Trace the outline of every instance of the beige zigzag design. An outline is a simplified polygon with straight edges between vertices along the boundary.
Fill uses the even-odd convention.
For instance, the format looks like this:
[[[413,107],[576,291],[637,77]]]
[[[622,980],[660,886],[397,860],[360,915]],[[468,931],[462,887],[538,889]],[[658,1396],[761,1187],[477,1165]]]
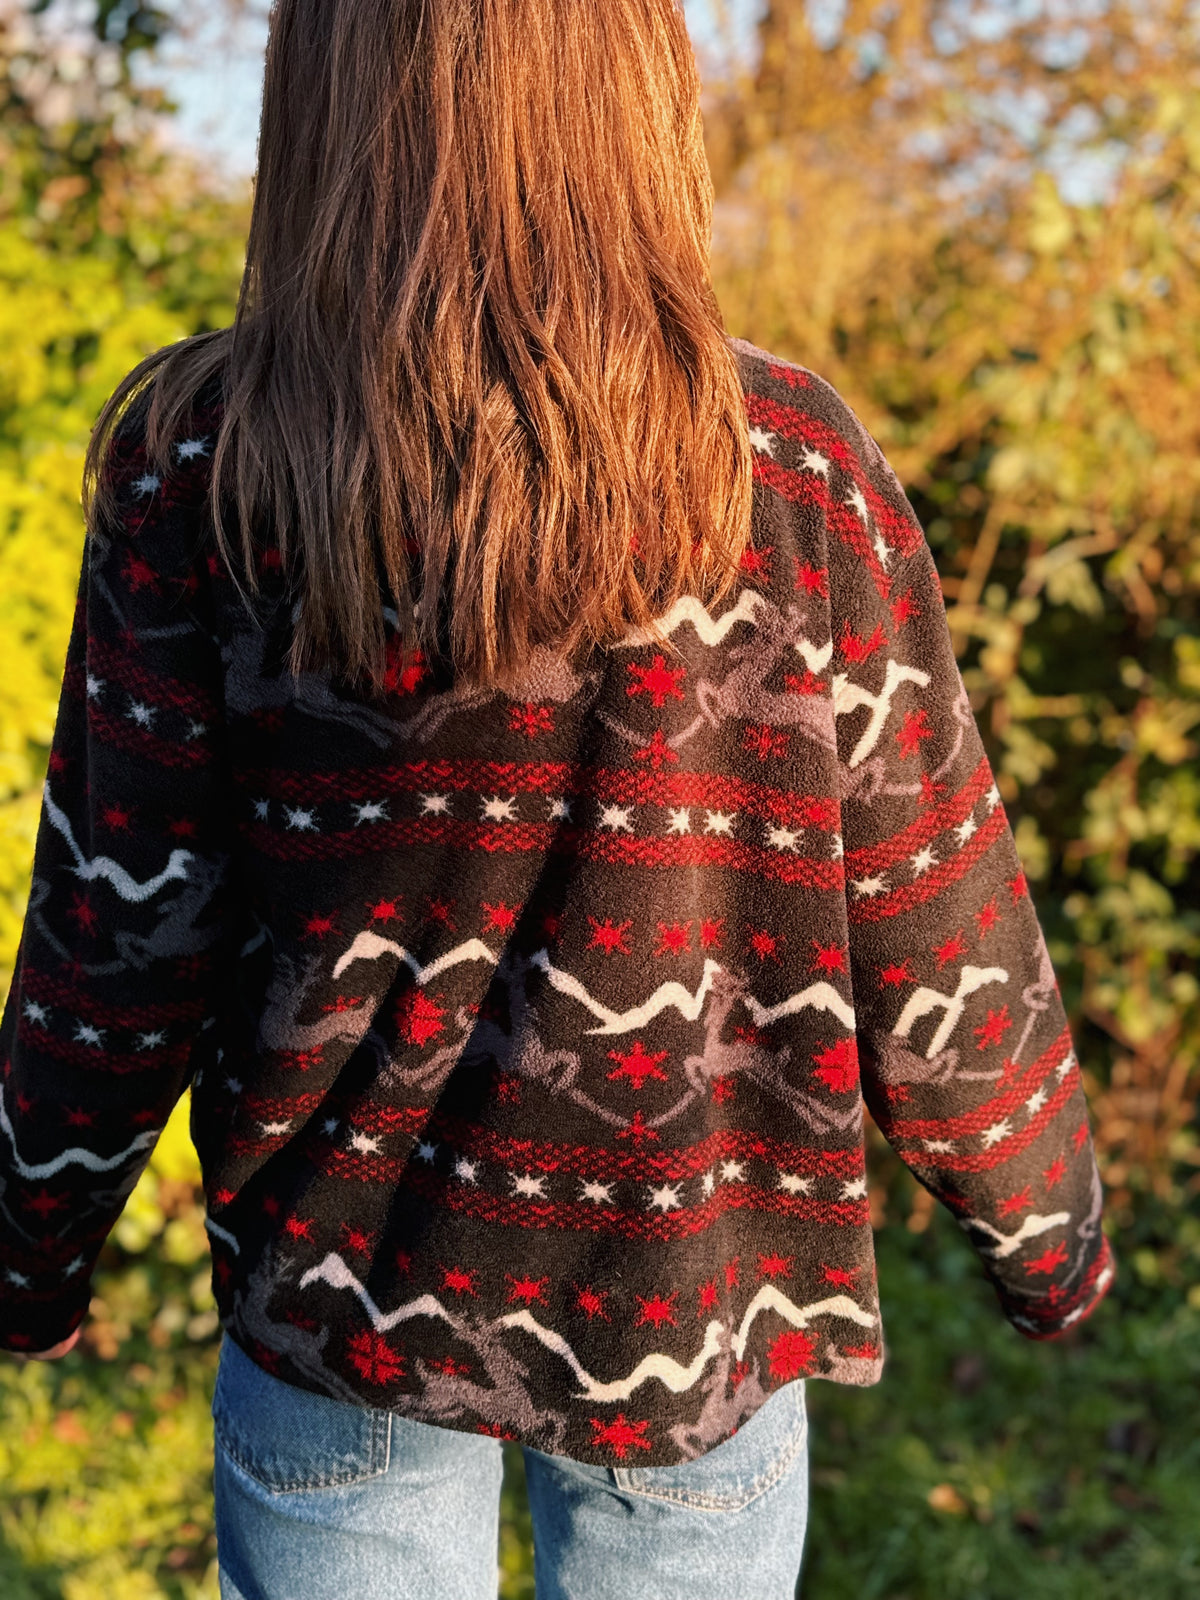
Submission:
[[[396,954],[402,963],[410,968],[418,985],[425,984],[449,968],[467,961],[485,960],[496,966],[499,959],[485,943],[475,937],[465,941],[423,967],[402,945],[366,930],[358,933],[351,944],[333,966],[333,977],[338,978],[348,966],[358,959],[373,960],[386,953]]]
[[[541,1325],[527,1308],[499,1317],[500,1327],[524,1329],[564,1360],[582,1385],[577,1397],[599,1402],[625,1400],[645,1382],[656,1379],[677,1394],[696,1384],[709,1362],[719,1354],[723,1324],[716,1320],[708,1322],[701,1348],[688,1367],[661,1351],[645,1356],[627,1377],[605,1383],[589,1374],[561,1333]],[[299,1279],[301,1289],[320,1280],[335,1288],[353,1290],[378,1333],[382,1333],[415,1316],[434,1316],[457,1327],[457,1319],[432,1295],[427,1293],[390,1312],[384,1314],[343,1258],[331,1253]],[[775,1310],[793,1327],[805,1327],[817,1316],[833,1314],[872,1328],[878,1319],[841,1294],[799,1308],[775,1286],[767,1283],[756,1292],[731,1343],[736,1357],[742,1359],[752,1323],[763,1309]]]

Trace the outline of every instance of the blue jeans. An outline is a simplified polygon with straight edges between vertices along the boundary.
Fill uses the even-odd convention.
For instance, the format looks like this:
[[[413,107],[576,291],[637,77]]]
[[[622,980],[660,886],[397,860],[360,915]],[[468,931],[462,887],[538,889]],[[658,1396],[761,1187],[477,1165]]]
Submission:
[[[496,1600],[502,1448],[495,1439],[424,1424],[300,1390],[262,1371],[231,1339],[222,1343],[214,1402],[216,1520],[221,1600]],[[799,1574],[808,1500],[807,1425],[803,1380],[783,1385],[731,1438],[691,1463],[659,1468],[608,1468],[524,1449],[539,1600],[793,1600]]]

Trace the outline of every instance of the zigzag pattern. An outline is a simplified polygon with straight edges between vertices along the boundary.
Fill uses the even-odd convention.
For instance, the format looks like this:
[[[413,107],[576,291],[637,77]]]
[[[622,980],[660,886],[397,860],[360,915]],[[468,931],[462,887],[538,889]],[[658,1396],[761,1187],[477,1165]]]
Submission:
[[[208,509],[220,397],[198,396],[189,436],[152,462],[134,408],[118,429],[108,462],[118,515],[86,545],[15,980],[0,1028],[0,1345],[34,1351],[59,1342],[86,1314],[95,1259],[174,1102],[190,1084],[220,1319],[254,1360],[310,1391],[609,1465],[637,1438],[637,1465],[668,1465],[726,1439],[777,1386],[807,1377],[873,1383],[883,1363],[863,1129],[865,1101],[897,1153],[962,1223],[1016,1327],[1046,1338],[1085,1317],[1113,1279],[1079,1066],[1008,821],[958,672],[933,559],[895,477],[842,401],[816,376],[734,341],[752,435],[755,495],[740,587],[712,609],[685,596],[653,627],[571,658],[539,645],[503,691],[457,681],[385,621],[385,683],[369,699],[327,674],[286,672],[295,611],[271,529],[262,529],[262,619],[253,626],[213,539]]]

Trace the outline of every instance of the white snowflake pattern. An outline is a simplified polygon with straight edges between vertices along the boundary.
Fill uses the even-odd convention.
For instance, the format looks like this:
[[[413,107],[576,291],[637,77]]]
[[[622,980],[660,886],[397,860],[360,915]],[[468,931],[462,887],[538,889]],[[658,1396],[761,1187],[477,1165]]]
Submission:
[[[679,1192],[679,1185],[664,1185],[651,1189],[649,1202],[650,1208],[656,1208],[664,1212],[680,1207]]]
[[[265,1137],[276,1137],[287,1133],[292,1126],[291,1119],[260,1123],[260,1132]]]
[[[705,833],[718,835],[731,836],[736,813],[730,813],[708,810],[705,814]]]
[[[417,1146],[416,1153],[417,1158],[430,1164],[435,1160],[437,1148],[436,1142],[420,1141]]]
[[[1044,1088],[1040,1087],[1025,1101],[1026,1110],[1031,1117],[1035,1115],[1044,1107],[1048,1100],[1047,1094]]]
[[[136,1040],[136,1048],[143,1050],[155,1049],[165,1043],[167,1035],[165,1030],[160,1029],[140,1032]]]
[[[460,1157],[456,1160],[454,1170],[456,1175],[465,1182],[478,1183],[478,1163],[465,1157]]]
[[[778,1187],[791,1194],[808,1194],[812,1181],[796,1174],[780,1172],[779,1176]]]
[[[449,796],[437,793],[421,794],[421,815],[444,815],[449,814]]]
[[[155,493],[161,486],[161,481],[158,476],[151,474],[146,474],[133,482],[132,487],[134,493],[140,498],[145,498]]]
[[[546,1198],[544,1187],[546,1180],[545,1176],[537,1176],[530,1174],[519,1175],[510,1172],[509,1176],[513,1184],[513,1194],[528,1198]]]
[[[921,875],[938,863],[938,858],[930,845],[924,845],[910,857],[910,864],[914,878]]]
[[[97,1028],[93,1025],[78,1020],[74,1037],[75,1041],[94,1046],[102,1046],[104,1037],[104,1030]]]
[[[1012,1131],[1010,1119],[1004,1118],[984,1129],[982,1134],[983,1144],[985,1149],[991,1148],[1010,1135]]]
[[[681,835],[690,833],[691,829],[690,812],[688,808],[669,808],[667,815],[667,832]]]
[[[805,446],[802,450],[800,461],[801,468],[821,476],[828,480],[830,472],[830,464],[828,459],[824,454],[810,446]]]
[[[847,1200],[862,1199],[867,1197],[867,1181],[865,1177],[843,1182],[841,1189],[841,1198]]]
[[[206,438],[194,438],[178,442],[176,446],[176,454],[179,461],[183,462],[207,456],[209,452],[209,444]]]
[[[241,1094],[244,1086],[241,1080],[233,1076],[227,1076],[225,1080],[226,1087],[232,1095],[236,1096]]]
[[[844,853],[844,845],[843,836],[838,832],[833,832],[830,836],[830,846],[832,859],[839,860],[843,859]]]
[[[350,1138],[350,1146],[359,1153],[366,1154],[379,1153],[380,1143],[377,1137],[368,1135],[357,1130]]]
[[[969,815],[953,829],[960,846],[965,845],[977,830],[977,824],[973,815]]]
[[[947,1154],[953,1151],[954,1146],[952,1141],[937,1139],[925,1139],[921,1142],[927,1152],[933,1154]]]
[[[769,826],[767,830],[767,839],[769,844],[780,850],[795,851],[799,842],[800,836],[797,832],[776,826]]]
[[[631,813],[632,808],[613,805],[607,805],[601,808],[599,819],[599,825],[614,831],[632,832]]]
[[[744,1182],[745,1180],[743,1163],[731,1160],[726,1160],[721,1163],[720,1177],[722,1182],[733,1182],[737,1181]]]
[[[709,1170],[703,1176],[701,1183],[702,1192],[705,1198],[709,1197],[713,1194],[716,1182],[716,1178],[714,1170]]]
[[[773,446],[774,434],[769,431],[752,427],[749,431],[749,439],[753,450],[759,453],[765,454],[773,458],[774,454]]]
[[[255,820],[264,821],[268,819],[269,803],[268,799],[258,799],[253,802],[253,807]]]
[[[853,881],[853,888],[860,897],[870,897],[885,891],[886,886],[884,878],[880,876],[873,876]]]
[[[355,827],[366,821],[388,820],[388,814],[386,808],[386,802],[364,802],[356,805]]]
[[[22,1008],[24,1017],[29,1021],[45,1026],[49,1014],[47,1009],[35,1000],[26,999]]]
[[[98,697],[106,681],[89,672],[86,674],[86,692],[88,697],[94,699]]]
[[[516,796],[506,798],[495,796],[484,801],[482,805],[482,819],[499,823],[516,821]]]
[[[855,485],[853,489],[846,495],[844,503],[852,508],[864,523],[868,523],[868,509],[866,500],[862,490],[859,486]]]
[[[339,1120],[335,1117],[327,1117],[323,1123],[323,1131],[328,1136],[332,1136],[337,1130],[340,1125]]]
[[[315,818],[315,811],[311,808],[285,806],[285,821],[287,827],[301,831],[319,831]]]
[[[132,700],[126,715],[127,719],[132,720],[142,727],[149,727],[158,709],[138,700]]]
[[[1000,804],[1001,798],[1000,793],[997,786],[993,783],[985,795],[984,799],[990,813],[996,806]]]
[[[563,821],[568,822],[572,820],[572,810],[573,800],[561,797],[550,800],[549,821]]]
[[[606,1184],[593,1180],[587,1180],[582,1183],[580,1198],[599,1204],[612,1202],[613,1197],[611,1184]]]

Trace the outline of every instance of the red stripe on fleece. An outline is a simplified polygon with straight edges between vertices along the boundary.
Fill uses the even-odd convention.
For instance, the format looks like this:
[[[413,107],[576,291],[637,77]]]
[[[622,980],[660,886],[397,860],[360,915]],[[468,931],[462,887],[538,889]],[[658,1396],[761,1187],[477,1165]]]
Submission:
[[[1006,820],[1002,807],[998,807],[967,843],[955,856],[931,869],[913,882],[879,897],[862,897],[848,905],[848,921],[853,924],[880,920],[903,913],[936,897],[941,891],[962,878],[996,842],[1006,836]]]
[[[1007,1114],[1016,1110],[1060,1063],[1071,1049],[1071,1035],[1065,1027],[1053,1042],[1023,1071],[1008,1090],[961,1116],[945,1119],[899,1119],[887,1124],[888,1137],[896,1139],[960,1137],[980,1132]]]
[[[23,997],[31,998],[45,1005],[58,1005],[70,1010],[73,1018],[104,1026],[135,1028],[151,1028],[157,1024],[175,1021],[196,1021],[203,1017],[206,1009],[203,999],[128,1007],[120,1007],[105,1003],[70,983],[27,965],[22,970],[21,992]]]
[[[862,871],[867,872],[889,868],[916,851],[946,829],[962,822],[973,810],[979,799],[991,787],[993,776],[987,758],[983,757],[962,788],[953,796],[930,808],[898,833],[874,844],[845,852],[844,863],[847,873]]]
[[[823,514],[830,529],[852,549],[869,571],[882,598],[887,599],[891,591],[891,579],[880,562],[865,528],[857,515],[851,508],[834,501],[823,479],[815,474],[798,472],[783,466],[762,453],[754,453],[753,476],[789,501],[816,506]]]
[[[445,1208],[483,1221],[524,1228],[554,1228],[666,1242],[706,1232],[728,1211],[747,1210],[834,1226],[866,1226],[869,1222],[869,1202],[824,1201],[758,1189],[748,1184],[726,1184],[701,1206],[654,1214],[634,1212],[588,1203],[537,1201],[495,1195],[446,1175],[407,1167],[399,1186]],[[362,1158],[333,1156],[321,1170],[325,1176],[358,1178]],[[373,1180],[369,1170],[361,1175],[365,1181]]]
[[[748,401],[750,422],[794,441],[811,445],[835,461],[862,492],[869,512],[886,541],[904,557],[912,557],[923,544],[923,534],[915,520],[893,506],[875,488],[862,468],[861,460],[840,434],[811,414],[762,396],[751,396]]]
[[[675,838],[625,838],[621,834],[546,823],[479,824],[435,815],[373,824],[369,827],[324,834],[278,832],[262,824],[245,824],[245,832],[255,848],[280,860],[333,859],[426,844],[445,844],[463,851],[481,849],[495,854],[535,850],[586,860],[641,867],[709,866],[724,867],[814,889],[841,891],[845,883],[841,863],[761,849],[730,840],[682,836]]]
[[[609,802],[678,807],[728,808],[782,823],[790,822],[832,831],[839,827],[838,797],[810,795],[726,775],[689,771],[662,773],[591,769],[568,763],[510,762],[457,759],[437,762],[416,761],[376,770],[287,773],[270,768],[240,768],[236,775],[241,787],[261,797],[319,804],[324,796],[347,802],[381,799],[392,793],[465,792],[480,796],[538,793],[551,798],[589,796]]]
[[[1005,1163],[1030,1145],[1056,1117],[1075,1092],[1077,1077],[1077,1067],[1038,1114],[1030,1119],[1025,1128],[1006,1137],[990,1149],[972,1154],[933,1153],[914,1147],[903,1149],[897,1145],[897,1154],[913,1167],[932,1168],[939,1172],[980,1172],[989,1171]]]

